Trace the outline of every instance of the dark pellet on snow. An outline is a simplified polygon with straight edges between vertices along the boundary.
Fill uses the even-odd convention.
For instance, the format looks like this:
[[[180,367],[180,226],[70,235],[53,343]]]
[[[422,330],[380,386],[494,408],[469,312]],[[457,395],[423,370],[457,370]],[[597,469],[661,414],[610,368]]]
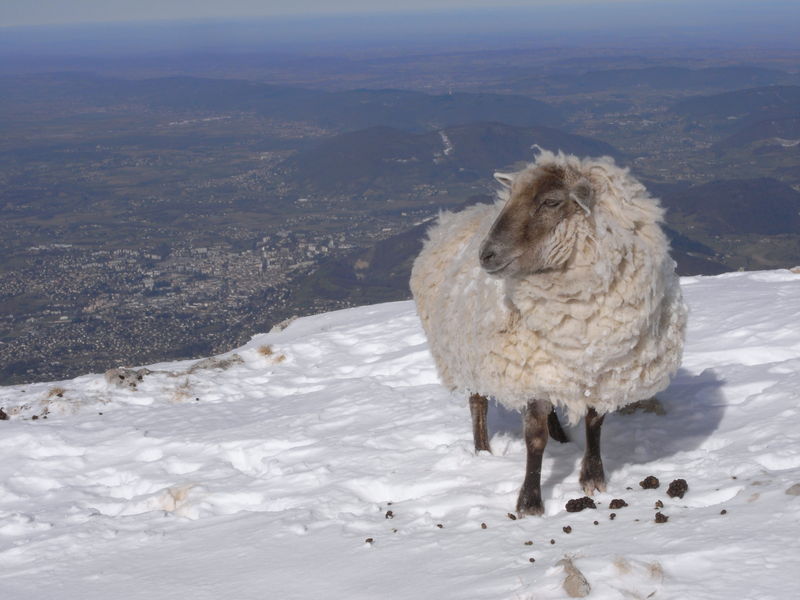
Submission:
[[[727,510],[725,509],[724,509],[720,511],[720,514],[723,515],[727,514]]]
[[[616,513],[610,513],[609,517],[611,519],[609,520],[614,520],[616,517]]]
[[[647,477],[642,481],[638,484],[644,489],[654,489],[658,488],[660,484],[658,479],[652,475]]]
[[[627,502],[623,499],[612,499],[610,503],[609,504],[609,508],[612,509],[619,509],[628,506]]]
[[[668,496],[672,498],[677,497],[682,499],[684,495],[688,490],[688,485],[685,479],[676,479],[670,483],[667,492]]]
[[[524,542],[524,545],[529,546],[533,545],[533,541],[531,540],[529,540]]]
[[[596,509],[596,503],[590,498],[586,496],[576,499],[572,499],[567,502],[565,507],[567,512],[579,512],[587,508]]]
[[[570,534],[572,531],[572,527],[570,526],[565,526],[561,529],[565,532],[563,533]]]
[[[554,545],[556,543],[554,539],[551,539],[550,542],[551,545]]]
[[[655,509],[660,509],[664,507],[664,505],[662,501],[661,500],[657,500],[655,503]]]
[[[535,558],[531,557],[530,559],[529,557],[529,562],[532,563],[536,562],[535,561]]]
[[[599,522],[595,520],[593,523],[595,525],[599,525]]]
[[[665,523],[668,521],[669,517],[660,512],[657,512],[655,516],[655,522],[658,523]]]
[[[443,524],[437,524],[436,527],[442,529],[444,527]]]
[[[487,529],[487,524],[484,522],[481,523],[481,528],[483,529]]]
[[[507,513],[508,518],[512,520],[517,520],[517,516],[512,513]]]
[[[385,515],[385,518],[388,519],[393,519],[394,517],[393,511],[392,510],[388,510]]]
[[[366,538],[364,543],[371,544],[374,542],[373,538]]]

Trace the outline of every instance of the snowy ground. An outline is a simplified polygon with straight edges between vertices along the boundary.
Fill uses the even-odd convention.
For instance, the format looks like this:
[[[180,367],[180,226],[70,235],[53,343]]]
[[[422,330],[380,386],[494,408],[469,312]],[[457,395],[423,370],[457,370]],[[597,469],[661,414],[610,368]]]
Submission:
[[[565,597],[561,559],[568,554],[592,585],[591,598],[780,599],[797,598],[800,551],[800,497],[786,492],[800,482],[800,275],[777,271],[682,280],[692,313],[683,370],[660,399],[668,414],[609,415],[603,434],[609,492],[598,496],[598,510],[566,513],[565,502],[580,496],[577,478],[584,437],[580,428],[569,430],[574,443],[547,445],[543,477],[546,517],[510,520],[525,463],[517,416],[493,407],[490,417],[495,455],[473,455],[467,403],[440,388],[411,302],[399,302],[335,312],[297,320],[281,332],[260,335],[234,353],[242,360],[156,364],[134,390],[109,383],[99,374],[62,382],[0,388],[0,406],[12,417],[0,424],[0,599],[215,599],[552,599]],[[667,497],[665,488],[674,478],[686,478],[690,489],[683,499]],[[650,474],[661,479],[661,488],[644,491],[637,483]],[[668,523],[654,523],[655,501],[662,500]],[[612,512],[607,505],[616,497],[630,505]]]

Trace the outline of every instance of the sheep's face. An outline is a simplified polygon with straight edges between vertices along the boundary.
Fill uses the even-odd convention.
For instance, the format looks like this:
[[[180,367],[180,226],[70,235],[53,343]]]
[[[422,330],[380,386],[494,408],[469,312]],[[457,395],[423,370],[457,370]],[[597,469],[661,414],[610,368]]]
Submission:
[[[577,224],[589,214],[592,207],[594,194],[589,181],[578,172],[568,168],[555,165],[546,165],[525,170],[513,176],[497,175],[498,181],[509,187],[509,199],[480,248],[480,265],[490,274],[503,277],[520,277],[541,272],[562,268],[573,253],[577,240]]]

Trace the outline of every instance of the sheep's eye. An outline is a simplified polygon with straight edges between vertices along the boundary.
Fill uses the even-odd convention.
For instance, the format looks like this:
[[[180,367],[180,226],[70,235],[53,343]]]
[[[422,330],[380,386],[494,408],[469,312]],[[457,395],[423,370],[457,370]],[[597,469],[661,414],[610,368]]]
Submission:
[[[562,199],[558,197],[549,197],[544,199],[543,205],[549,207],[555,207],[559,206],[562,202]]]

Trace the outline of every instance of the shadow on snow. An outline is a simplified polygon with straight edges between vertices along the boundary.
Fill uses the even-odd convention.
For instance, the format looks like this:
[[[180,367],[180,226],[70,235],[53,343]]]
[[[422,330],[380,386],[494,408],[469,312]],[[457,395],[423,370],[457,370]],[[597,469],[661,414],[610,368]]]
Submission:
[[[711,368],[695,375],[681,368],[667,389],[657,395],[666,412],[665,416],[640,412],[630,415],[615,413],[609,414],[604,423],[602,438],[602,454],[607,477],[613,475],[614,471],[628,464],[644,464],[658,461],[682,452],[698,448],[718,429],[725,410],[725,401],[722,394],[723,381]],[[585,445],[583,422],[568,428],[562,415],[561,421],[570,440],[568,444],[559,444],[551,439],[545,451],[554,461],[543,482],[543,487],[550,487],[561,482],[576,471],[576,461],[582,456]],[[488,424],[490,439],[498,434],[522,439],[522,425],[520,413],[506,409],[494,401],[489,405]]]

